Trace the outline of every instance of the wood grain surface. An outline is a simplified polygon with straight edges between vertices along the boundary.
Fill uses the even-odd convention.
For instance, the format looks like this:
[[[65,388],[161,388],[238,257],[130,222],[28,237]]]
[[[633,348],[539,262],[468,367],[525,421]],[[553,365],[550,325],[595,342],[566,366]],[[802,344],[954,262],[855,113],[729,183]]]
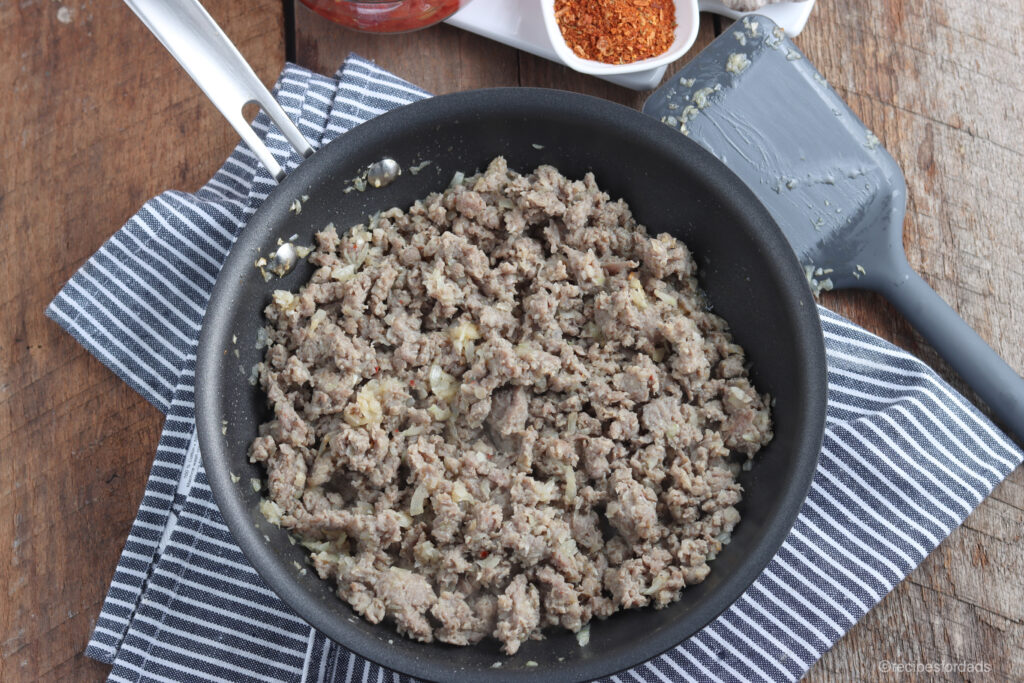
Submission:
[[[5,592],[0,599],[0,680],[101,680],[109,669],[82,655],[141,497],[163,420],[160,414],[42,314],[60,287],[145,200],[166,188],[196,189],[212,174],[237,142],[237,135],[123,3],[109,0],[76,0],[65,5],[49,0],[0,1],[0,82],[5,86],[0,111],[0,475],[0,564]],[[279,0],[204,0],[266,83],[272,83],[284,62],[283,17]]]
[[[9,85],[0,113],[0,439],[0,567],[6,567],[7,596],[0,600],[0,680],[97,680],[108,668],[81,656],[139,501],[163,418],[42,314],[61,285],[147,198],[167,188],[194,190],[210,176],[238,139],[175,63],[120,2],[110,1],[0,0],[0,82]],[[904,240],[912,266],[1020,372],[1024,367],[1024,279],[1024,204],[1018,186],[1024,167],[1024,5],[1018,0],[979,3],[966,0],[820,0],[798,44],[902,165],[910,193]],[[916,570],[853,629],[808,674],[809,681],[918,680],[1024,680],[1024,471],[1018,469]],[[436,93],[499,85],[532,85],[586,92],[638,108],[645,97],[447,26],[399,36],[369,36],[340,30],[300,7],[293,11],[295,60],[322,73],[332,73],[351,50]],[[279,0],[203,0],[265,82],[270,83],[285,62],[284,8]],[[886,302],[872,293],[846,292],[826,296],[823,303],[925,359],[962,390],[962,384]],[[971,665],[988,673],[897,674],[883,671],[886,663]],[[694,54],[715,36],[715,21],[705,16]]]

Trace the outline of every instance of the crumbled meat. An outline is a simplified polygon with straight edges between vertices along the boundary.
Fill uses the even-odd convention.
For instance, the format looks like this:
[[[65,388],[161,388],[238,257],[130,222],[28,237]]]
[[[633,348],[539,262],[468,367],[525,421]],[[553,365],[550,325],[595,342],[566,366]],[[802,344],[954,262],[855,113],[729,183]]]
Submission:
[[[369,621],[393,620],[399,632],[417,640],[467,645],[493,635],[510,655],[548,626],[578,631],[592,619],[633,607],[662,607],[679,598],[685,586],[702,581],[739,520],[739,467],[773,438],[768,399],[749,382],[744,350],[733,342],[724,320],[709,312],[697,284],[694,260],[686,247],[666,234],[650,238],[622,200],[612,201],[589,176],[573,182],[546,165],[520,176],[497,157],[486,170],[405,209],[391,209],[341,235],[330,225],[316,236],[312,279],[297,293],[277,291],[266,309],[268,349],[258,374],[273,414],[249,448],[250,460],[266,463],[269,496],[261,508],[311,550],[311,562],[321,577],[336,582],[338,595]]]
[[[505,652],[510,655],[515,654],[522,642],[534,635],[538,635],[538,627],[540,619],[540,607],[539,592],[536,586],[528,582],[525,574],[520,573],[512,580],[498,600],[498,624],[494,635],[505,644]]]

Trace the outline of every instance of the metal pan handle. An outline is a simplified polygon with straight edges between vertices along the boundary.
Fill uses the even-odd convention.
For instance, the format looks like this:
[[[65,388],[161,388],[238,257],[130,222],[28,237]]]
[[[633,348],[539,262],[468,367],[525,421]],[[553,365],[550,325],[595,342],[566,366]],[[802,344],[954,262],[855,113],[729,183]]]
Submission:
[[[312,155],[314,150],[278,103],[264,86],[231,41],[197,0],[124,0],[127,4],[176,59],[220,111],[278,183],[286,176],[284,171],[243,116],[243,107],[251,102],[258,104],[283,133],[289,144],[304,157]]]

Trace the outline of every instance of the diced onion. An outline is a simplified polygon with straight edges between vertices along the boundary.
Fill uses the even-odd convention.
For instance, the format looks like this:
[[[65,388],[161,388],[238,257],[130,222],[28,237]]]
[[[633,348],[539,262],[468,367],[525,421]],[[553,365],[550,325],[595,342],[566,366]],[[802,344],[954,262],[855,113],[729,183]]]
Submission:
[[[333,267],[330,275],[332,280],[339,282],[345,282],[351,279],[355,276],[356,267],[351,264]]]
[[[310,555],[311,559],[328,566],[347,564],[352,560],[347,555],[343,555],[339,553],[327,551],[323,551],[319,552],[315,552]]]
[[[657,289],[653,292],[655,296],[662,301],[669,304],[675,308],[678,304],[678,300],[673,296],[667,293],[661,289]]]
[[[564,497],[566,502],[570,502],[575,499],[577,492],[577,483],[574,470],[571,465],[566,464],[564,467],[564,473],[566,481]]]
[[[295,306],[296,302],[296,298],[293,293],[286,290],[275,290],[272,295],[272,299],[275,305],[282,310],[289,310]]]
[[[428,378],[431,390],[436,396],[446,401],[450,401],[455,397],[458,391],[458,383],[453,376],[442,370],[437,364],[431,366],[429,371]]]
[[[481,336],[479,328],[472,322],[464,321],[449,328],[448,334],[456,351],[460,353],[466,353],[467,348],[472,345],[472,341],[480,339]]]
[[[599,287],[604,285],[606,281],[604,271],[600,263],[594,262],[587,262],[581,270],[581,274],[583,277]]]
[[[329,541],[323,541],[303,540],[302,545],[313,553],[328,552],[331,548],[332,543]]]
[[[455,481],[453,485],[452,498],[456,503],[467,502],[471,502],[475,500],[462,481]]]
[[[439,406],[436,404],[431,404],[427,409],[428,413],[437,421],[447,421],[451,416],[451,412],[449,409]]]
[[[650,587],[641,592],[644,595],[651,595],[661,590],[667,583],[668,578],[665,572],[659,572],[652,581]]]
[[[535,492],[539,500],[544,503],[550,502],[554,497],[556,485],[556,481],[552,479],[541,483],[539,481],[535,488]]]
[[[315,331],[318,326],[327,318],[327,314],[326,310],[322,309],[318,309],[313,315],[310,320],[309,328],[310,332]]]
[[[426,500],[428,493],[425,485],[421,483],[416,488],[412,496],[410,504],[410,513],[413,517],[424,513],[424,501]]]
[[[492,553],[485,558],[477,561],[482,568],[491,569],[497,567],[501,560],[501,555],[496,553]]]
[[[648,301],[642,285],[639,280],[634,276],[629,277],[629,295],[634,304],[641,310],[645,310],[648,306]]]
[[[383,411],[381,402],[382,384],[377,380],[370,380],[359,391],[352,402],[343,410],[343,417],[347,423],[354,427],[370,424],[379,424],[383,418]]]
[[[572,558],[579,552],[577,544],[573,538],[569,537],[559,543],[559,548],[567,557]]]
[[[260,511],[267,520],[267,521],[276,526],[280,527],[281,522],[281,518],[283,511],[277,503],[269,499],[262,499],[259,505]]]

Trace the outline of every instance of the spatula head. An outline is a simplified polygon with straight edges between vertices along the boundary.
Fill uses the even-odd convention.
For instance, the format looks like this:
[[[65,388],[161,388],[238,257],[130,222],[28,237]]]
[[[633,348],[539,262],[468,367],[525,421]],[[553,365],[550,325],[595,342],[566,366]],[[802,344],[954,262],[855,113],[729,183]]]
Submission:
[[[902,228],[907,191],[900,167],[799,50],[769,18],[755,15],[739,20],[646,101],[643,111],[678,129],[716,155],[752,189],[780,225],[816,289],[850,287],[875,288],[892,274],[891,264],[903,261]]]

